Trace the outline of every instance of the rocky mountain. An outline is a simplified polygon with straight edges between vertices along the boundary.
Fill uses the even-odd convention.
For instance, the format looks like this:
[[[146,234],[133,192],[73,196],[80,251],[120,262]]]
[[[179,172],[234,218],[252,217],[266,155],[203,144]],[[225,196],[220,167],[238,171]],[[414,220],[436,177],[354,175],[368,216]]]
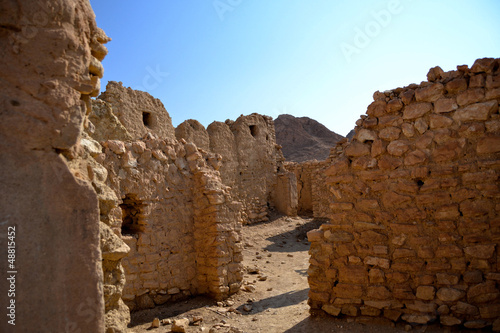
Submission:
[[[281,114],[275,120],[276,140],[278,144],[282,146],[282,151],[287,161],[301,162],[309,160],[323,160],[327,158],[332,147],[344,137],[331,131],[323,125],[315,120],[307,117],[296,117],[286,114]]]

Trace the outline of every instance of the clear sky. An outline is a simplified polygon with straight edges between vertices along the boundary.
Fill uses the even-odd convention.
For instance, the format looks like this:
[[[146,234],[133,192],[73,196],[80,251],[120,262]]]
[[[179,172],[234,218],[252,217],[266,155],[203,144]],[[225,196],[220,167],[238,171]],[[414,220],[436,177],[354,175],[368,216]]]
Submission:
[[[125,86],[146,91],[162,101],[171,116],[175,126],[187,119],[196,119],[206,126],[213,121],[224,121],[255,112],[275,117],[283,113],[314,118],[338,134],[345,135],[355,126],[355,122],[371,102],[373,93],[424,81],[429,68],[438,65],[446,71],[463,64],[471,66],[476,58],[500,56],[500,0],[386,0],[380,1],[328,0],[213,0],[202,1],[168,0],[129,1],[117,0],[90,0],[98,24],[113,40],[107,44],[109,53],[104,62],[105,73],[102,82],[102,91],[109,80],[122,81]]]

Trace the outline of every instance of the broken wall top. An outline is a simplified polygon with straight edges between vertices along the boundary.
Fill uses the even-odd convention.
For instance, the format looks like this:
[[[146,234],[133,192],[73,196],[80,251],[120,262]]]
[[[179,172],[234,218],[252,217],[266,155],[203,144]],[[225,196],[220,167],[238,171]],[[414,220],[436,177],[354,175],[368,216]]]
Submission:
[[[309,303],[314,311],[320,309],[332,315],[385,317],[393,321],[401,319],[412,324],[426,324],[435,320],[446,326],[463,325],[467,328],[481,328],[500,323],[498,307],[500,300],[499,270],[500,266],[499,244],[500,192],[500,59],[477,59],[472,67],[458,66],[456,71],[444,72],[438,67],[431,69],[425,82],[374,94],[374,102],[368,106],[367,114],[357,121],[356,133],[351,141],[344,141],[332,150],[331,159],[313,175],[313,197],[327,197],[321,202],[330,221],[308,235],[311,242],[311,265],[308,271],[310,284]]]
[[[172,124],[172,120],[164,106],[160,100],[155,98],[148,93],[124,87],[121,82],[109,81],[106,87],[106,91],[101,94],[98,98],[110,104],[113,112],[132,137],[132,139],[140,139],[151,133],[160,138],[165,138],[175,139],[175,130]]]

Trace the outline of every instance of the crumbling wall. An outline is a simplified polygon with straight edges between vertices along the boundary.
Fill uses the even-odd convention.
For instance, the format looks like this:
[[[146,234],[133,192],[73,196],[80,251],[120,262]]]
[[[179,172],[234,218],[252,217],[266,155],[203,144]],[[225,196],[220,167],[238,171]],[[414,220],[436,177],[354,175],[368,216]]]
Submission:
[[[175,135],[178,140],[183,139],[187,142],[192,142],[198,147],[207,151],[211,150],[210,149],[210,139],[207,131],[203,125],[198,121],[193,119],[189,119],[178,125],[175,129]]]
[[[125,332],[130,319],[130,311],[121,299],[125,281],[125,277],[121,261],[131,249],[121,240],[117,231],[121,224],[121,215],[117,214],[120,210],[118,206],[119,200],[115,193],[106,184],[108,172],[99,162],[102,158],[102,146],[90,137],[87,132],[83,132],[81,139],[75,150],[72,154],[72,158],[68,160],[68,165],[73,174],[79,179],[91,184],[97,194],[99,210],[99,220],[100,246],[102,259],[104,310],[106,331],[119,332]]]
[[[221,167],[221,173],[236,172],[236,178],[235,195],[243,203],[243,213],[249,223],[263,221],[267,221],[270,206],[274,206],[272,199],[272,192],[277,180],[277,174],[281,171],[283,159],[281,151],[277,147],[275,139],[274,125],[271,117],[256,114],[252,114],[248,116],[240,116],[234,123],[230,123],[230,128],[234,135],[239,167],[235,170],[230,170],[223,165]]]
[[[277,178],[276,183],[272,192],[271,193],[271,197],[277,211],[288,216],[296,216],[298,213],[298,204],[297,183],[297,179],[294,173],[290,172],[282,172],[277,174]]]
[[[127,281],[125,285],[123,298],[131,310],[148,308],[188,296],[205,293],[218,297],[228,296],[232,285],[231,294],[238,290],[241,279],[241,251],[239,235],[239,207],[237,203],[233,203],[228,190],[221,182],[212,165],[217,165],[218,161],[213,155],[202,155],[193,143],[186,144],[168,139],[151,139],[143,141],[124,142],[113,140],[104,142],[106,156],[102,163],[109,172],[109,186],[121,197],[122,219],[121,236],[131,249],[130,253],[123,261]],[[225,228],[219,228],[219,224],[223,224]]]
[[[292,162],[285,162],[285,169],[291,172],[295,175],[297,185],[297,210],[299,215],[313,215],[314,217],[321,218],[325,217],[327,213],[325,207],[329,206],[323,202],[328,202],[329,193],[324,193],[326,187],[323,185],[325,184],[322,178],[322,174],[317,171],[322,169],[329,161],[307,161],[302,163]]]
[[[79,162],[86,157],[82,135],[83,128],[88,125],[86,116],[89,111],[90,98],[98,93],[102,67],[100,62],[107,53],[103,45],[108,39],[95,23],[95,18],[88,1],[57,0],[53,1],[13,1],[0,3],[0,42],[2,51],[0,57],[1,118],[0,123],[0,181],[2,188],[0,195],[0,210],[2,214],[2,234],[12,236],[1,238],[1,247],[7,250],[7,242],[15,251],[12,263],[3,260],[1,266],[3,272],[9,272],[10,283],[4,278],[0,283],[2,291],[12,289],[8,297],[2,297],[2,307],[11,315],[0,323],[1,331],[31,332],[35,328],[41,332],[103,332],[105,328],[103,281],[101,262],[98,198],[88,179],[91,167],[82,173],[73,166],[84,164]]]
[[[285,202],[292,200],[292,194],[285,196],[282,192],[288,189],[292,190],[289,183],[284,180],[293,181],[282,167],[284,159],[279,146],[276,143],[274,125],[272,118],[256,114],[246,116],[241,116],[235,121],[215,122],[208,126],[207,131],[202,125],[195,121],[189,120],[181,124],[176,130],[177,137],[206,147],[207,138],[209,140],[208,149],[212,152],[222,156],[222,163],[220,172],[223,183],[231,188],[233,197],[237,198],[243,205],[243,216],[245,223],[268,221],[269,208],[276,208],[283,213],[293,213],[295,208]],[[281,181],[277,180],[281,177]]]
[[[223,122],[213,122],[208,126],[207,131],[209,137],[210,151],[211,151],[223,157],[222,165],[220,170],[221,178],[224,184],[234,189],[237,189],[237,180],[239,175],[237,171],[239,167],[238,150],[233,132],[228,124]]]
[[[500,97],[500,59],[478,59],[472,67],[458,66],[456,71],[444,72],[438,67],[431,69],[426,82],[375,94],[374,101],[358,122],[353,140],[339,145],[327,166],[320,170],[325,176],[327,186],[330,190],[328,216],[331,222],[308,234],[311,243],[309,277],[310,288],[309,301],[312,311],[321,310],[335,316],[383,316],[393,321],[400,319],[410,323],[424,324],[435,321],[447,326],[463,324],[467,328],[481,328],[493,325],[493,330],[500,330],[500,254],[499,250],[500,224],[499,186],[500,164],[500,116],[498,112]]]
[[[166,138],[159,138],[154,132],[148,132],[142,140],[109,140],[100,142],[105,149],[99,160],[108,173],[107,184],[119,198],[120,206],[118,233],[131,249],[130,254],[123,259],[126,281],[123,293],[123,299],[131,310],[148,308],[196,294],[209,294],[216,298],[221,298],[237,291],[242,280],[242,258],[239,232],[241,225],[240,204],[233,201],[228,188],[222,184],[219,172],[220,156],[198,148],[195,144],[173,139],[173,126],[171,132],[166,134]],[[130,130],[115,117],[114,104],[97,99],[94,104],[94,111],[91,118],[107,126],[94,125],[94,135],[102,138],[109,123],[115,130],[113,136],[124,137]],[[147,93],[123,89],[122,93],[135,96],[138,101],[150,100]],[[129,104],[130,109],[138,109],[141,107]],[[168,115],[159,117],[169,119]]]
[[[106,91],[99,95],[99,99],[109,103],[112,107],[113,112],[120,122],[127,130],[134,140],[143,138],[149,133],[161,138],[175,138],[175,134],[171,119],[162,102],[149,94],[145,94],[141,91],[137,91],[123,86],[122,82],[109,81],[106,87]]]

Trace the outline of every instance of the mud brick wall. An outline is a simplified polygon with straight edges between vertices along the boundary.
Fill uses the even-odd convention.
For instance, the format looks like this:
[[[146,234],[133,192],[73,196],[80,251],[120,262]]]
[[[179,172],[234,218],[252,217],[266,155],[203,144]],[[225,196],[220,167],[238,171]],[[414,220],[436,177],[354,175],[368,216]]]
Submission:
[[[290,216],[296,216],[298,212],[297,179],[295,174],[291,172],[282,172],[277,175],[277,181],[274,189],[272,193],[272,199],[277,210],[283,214]]]
[[[285,162],[284,168],[295,175],[296,182],[297,202],[297,211],[299,215],[312,215],[313,211],[312,181],[312,175],[315,168],[314,166],[320,162],[306,162],[302,163],[292,162]]]
[[[123,299],[131,310],[148,308],[191,295],[209,294],[217,298],[224,297],[238,290],[242,277],[240,235],[241,218],[239,214],[240,205],[233,201],[226,186],[221,183],[220,177],[210,162],[217,167],[218,160],[213,155],[202,155],[193,143],[188,144],[168,139],[151,139],[143,141],[124,142],[113,140],[102,143],[105,148],[101,162],[108,171],[109,186],[118,194],[122,203],[121,230],[122,238],[132,250],[123,261],[126,278]]]
[[[330,162],[321,170],[330,192],[328,217],[331,221],[308,234],[311,243],[309,277],[310,288],[309,301],[312,311],[323,311],[334,316],[382,316],[393,321],[402,320],[411,323],[424,324],[437,321],[446,326],[463,325],[467,328],[492,327],[500,331],[500,199],[500,117],[499,113],[500,89],[500,59],[478,59],[472,67],[458,66],[456,71],[444,72],[438,67],[429,70],[427,82],[374,94],[374,101],[358,122],[353,140],[341,144],[333,150]]]
[[[104,92],[99,95],[99,99],[108,103],[113,106],[112,109],[114,114],[127,130],[133,139],[140,139],[144,137],[149,133],[162,138],[175,138],[174,128],[171,119],[162,102],[158,99],[148,94],[129,88],[123,86],[122,82],[109,81]]]
[[[216,298],[221,298],[238,291],[242,280],[242,260],[240,239],[241,217],[241,204],[233,199],[229,188],[222,183],[220,174],[221,156],[198,148],[195,144],[174,138],[173,126],[164,127],[168,132],[149,130],[142,139],[132,139],[138,125],[133,126],[120,120],[125,118],[128,122],[139,121],[145,126],[148,120],[137,118],[136,110],[143,110],[142,101],[156,101],[149,94],[125,88],[120,83],[110,82],[108,86],[113,94],[106,92],[92,103],[90,134],[95,139],[107,139],[95,144],[99,153],[95,157],[107,177],[101,176],[105,183],[105,187],[97,189],[101,196],[109,199],[100,201],[101,212],[106,211],[105,217],[114,234],[119,236],[130,249],[130,253],[123,259],[124,279],[123,299],[131,310],[148,308],[196,294],[208,294]],[[154,111],[155,119],[171,119],[161,104]],[[123,109],[124,102],[114,103],[118,101],[128,101],[127,108]],[[101,96],[107,96],[109,102],[105,101]],[[120,114],[114,108],[122,108]]]
[[[329,214],[329,206],[332,193],[326,183],[326,175],[322,171],[330,162],[331,156],[326,161],[308,161],[300,163],[292,162],[285,162],[285,169],[293,173],[296,177],[297,189],[297,209],[299,215],[311,215],[317,218],[326,218]]]
[[[269,208],[278,208],[283,213],[294,212],[291,202],[293,195],[284,195],[282,190],[286,191],[292,189],[285,180],[287,176],[282,166],[284,160],[280,146],[276,145],[274,123],[270,117],[257,114],[253,114],[246,116],[240,116],[236,121],[214,122],[205,129],[197,120],[188,120],[180,124],[176,129],[175,133],[178,140],[182,139],[195,144],[202,149],[219,155],[221,159],[220,176],[224,184],[230,187],[232,196],[242,203],[242,215],[244,223],[251,223],[269,221]],[[282,181],[277,181],[280,176]]]

